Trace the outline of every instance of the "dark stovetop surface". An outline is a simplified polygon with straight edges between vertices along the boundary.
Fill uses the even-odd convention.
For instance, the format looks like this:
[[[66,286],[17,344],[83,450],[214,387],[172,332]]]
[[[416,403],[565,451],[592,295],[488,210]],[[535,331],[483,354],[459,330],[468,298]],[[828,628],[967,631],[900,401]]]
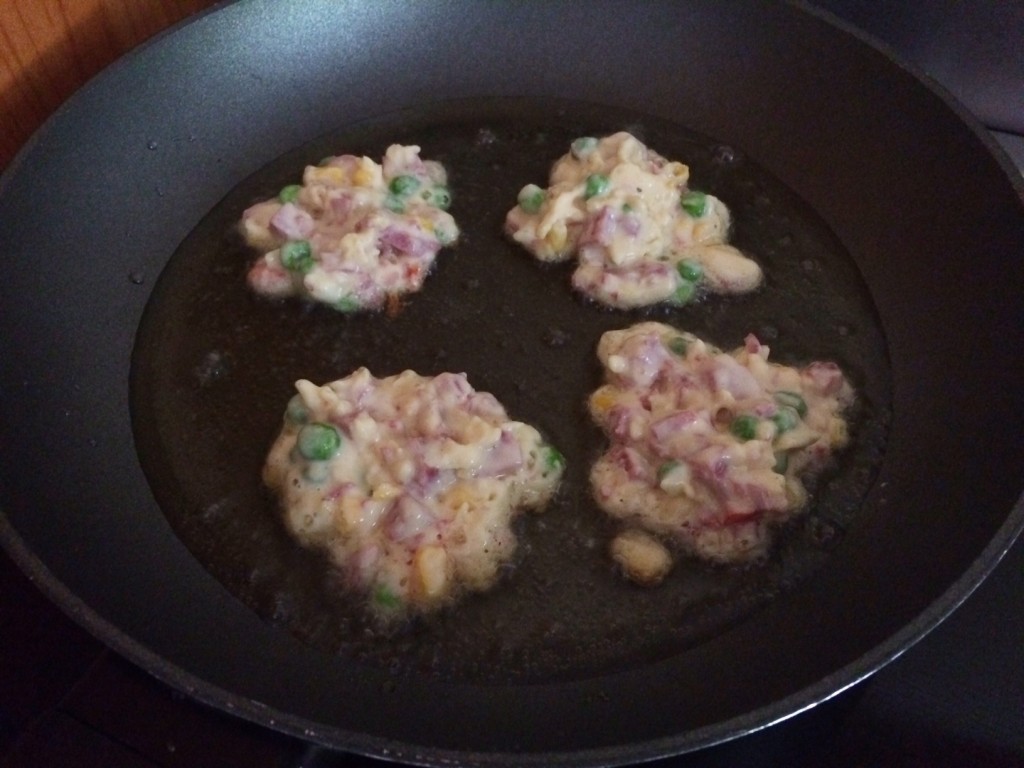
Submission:
[[[1024,768],[1024,541],[1019,541],[980,588],[943,624],[876,675],[829,701],[774,727],[702,752],[651,763],[652,768],[717,768],[725,766],[987,766]],[[207,766],[222,768],[350,768],[385,765],[369,759],[335,754],[212,710],[182,696],[109,651],[47,602],[6,556],[0,557],[0,766],[168,768]],[[990,129],[1024,173],[1024,4],[1016,0],[975,0],[970,4],[904,1],[882,5],[872,0],[818,0],[820,5],[881,39],[919,69],[943,84]]]

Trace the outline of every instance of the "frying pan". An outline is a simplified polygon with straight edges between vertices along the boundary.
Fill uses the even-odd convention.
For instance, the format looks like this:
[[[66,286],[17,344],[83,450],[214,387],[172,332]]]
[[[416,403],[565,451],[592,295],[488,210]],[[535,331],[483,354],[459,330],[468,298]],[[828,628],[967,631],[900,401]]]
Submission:
[[[598,765],[631,762],[692,750],[768,725],[829,697],[890,661],[952,611],[996,564],[1024,523],[1022,502],[1024,398],[1019,395],[1024,228],[1021,184],[997,148],[952,100],[858,38],[804,7],[747,3],[429,4],[254,3],[226,5],[129,56],[81,91],[42,128],[0,181],[0,246],[9,267],[2,285],[2,536],[5,548],[50,597],[95,634],[152,673],[203,701],[275,728],[351,751],[422,764]],[[784,275],[812,267],[788,305],[804,299],[815,311],[777,320],[782,355],[835,354],[853,361],[866,402],[858,424],[878,456],[851,470],[856,505],[833,544],[801,556],[804,528],[782,537],[784,556],[761,575],[712,572],[736,585],[707,623],[665,645],[645,646],[645,626],[634,627],[620,643],[642,649],[533,675],[530,654],[544,654],[551,632],[524,641],[517,661],[462,669],[443,653],[458,647],[459,621],[479,620],[469,637],[494,637],[504,630],[479,624],[528,592],[522,582],[546,551],[540,522],[523,527],[523,560],[498,591],[409,636],[410,655],[325,647],[324,636],[281,617],[267,614],[258,589],[231,581],[249,563],[219,563],[185,522],[193,481],[159,470],[173,447],[181,454],[192,432],[159,426],[175,404],[189,337],[205,333],[201,295],[183,299],[175,289],[209,277],[188,268],[189,259],[229,259],[235,247],[222,228],[230,210],[336,140],[375,147],[390,132],[443,144],[461,131],[519,147],[526,137],[552,139],[580,127],[628,127],[684,152],[713,187],[738,190],[737,235]],[[480,294],[460,278],[483,247],[492,250],[493,292],[532,284],[550,302],[516,305],[517,293],[477,310],[482,329],[500,330],[537,307],[568,327],[572,362],[559,375],[583,397],[594,373],[581,355],[595,330],[636,319],[598,312],[570,297],[560,272],[542,272],[486,234],[497,192],[475,182],[465,193],[472,233],[430,279],[448,292],[421,302],[468,313]],[[735,344],[744,325],[769,323],[774,284],[758,299],[705,306],[666,318]],[[512,339],[508,355],[488,354],[470,373],[529,412],[531,380],[507,364],[532,358],[528,339]],[[374,338],[400,345],[405,337],[364,319],[339,325],[337,364],[375,353]],[[422,367],[470,359],[456,336],[415,360]],[[497,193],[548,161],[506,156]],[[838,332],[827,298],[860,311],[854,334]],[[296,315],[294,307],[249,303],[253,324]],[[586,445],[586,429],[552,417],[546,427],[574,445]],[[534,602],[571,606],[563,584],[544,583]],[[586,500],[572,496],[549,525],[556,530],[572,512],[587,520]],[[337,319],[313,313],[297,318],[316,333]],[[599,546],[572,566],[602,573]],[[586,619],[586,605],[567,616],[557,641]],[[211,298],[209,315],[224,321],[225,290]],[[785,248],[776,209],[797,228]],[[540,326],[531,340],[562,350]],[[245,363],[227,355],[229,384]],[[201,380],[219,383],[216,367],[198,369]],[[817,316],[830,331],[814,335],[807,324]],[[392,329],[419,311],[412,299]],[[186,311],[176,334],[169,317]],[[238,467],[228,444],[223,465]]]

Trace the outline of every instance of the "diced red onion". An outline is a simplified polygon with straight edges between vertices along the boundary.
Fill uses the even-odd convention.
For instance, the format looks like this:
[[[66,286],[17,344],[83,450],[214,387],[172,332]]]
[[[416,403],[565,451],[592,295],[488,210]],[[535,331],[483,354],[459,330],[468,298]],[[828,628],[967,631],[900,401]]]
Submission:
[[[407,542],[416,538],[432,528],[436,521],[429,508],[410,495],[404,493],[393,505],[384,518],[385,529],[389,538],[397,542]]]
[[[628,364],[626,376],[639,386],[644,387],[650,386],[657,377],[663,364],[668,358],[668,354],[659,337],[653,333],[631,340],[623,347],[622,352],[627,358]]]
[[[472,390],[465,375],[461,373],[456,373],[444,372],[435,377],[433,381],[433,387],[439,396],[448,398],[454,402],[461,402],[465,400]]]
[[[489,450],[478,472],[478,476],[495,477],[509,474],[518,470],[523,465],[523,454],[518,440],[508,430],[502,430],[500,437]]]
[[[701,417],[698,412],[691,410],[682,410],[658,420],[651,425],[650,432],[656,446],[662,448],[667,447],[675,435],[686,430],[698,422]]]
[[[762,388],[752,373],[733,358],[724,354],[716,355],[714,367],[711,374],[713,383],[716,389],[728,392],[738,399],[755,397],[762,392]]]
[[[641,231],[641,222],[639,218],[632,214],[627,214],[621,218],[620,227],[625,234],[631,237],[635,237]]]
[[[370,577],[381,556],[381,550],[379,546],[375,544],[369,544],[358,549],[354,554],[349,562],[352,572],[353,578],[359,583],[364,584],[370,581]]]

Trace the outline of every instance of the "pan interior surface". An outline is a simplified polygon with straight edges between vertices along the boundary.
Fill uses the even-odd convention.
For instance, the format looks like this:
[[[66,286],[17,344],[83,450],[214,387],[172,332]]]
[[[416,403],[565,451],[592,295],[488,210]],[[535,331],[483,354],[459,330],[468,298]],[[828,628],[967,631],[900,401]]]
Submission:
[[[323,652],[385,670],[393,677],[494,684],[570,681],[640,667],[710,641],[825,566],[870,488],[882,458],[891,409],[890,374],[884,334],[855,263],[820,219],[798,197],[737,150],[648,115],[582,103],[547,99],[478,99],[425,106],[348,126],[287,154],[247,179],[219,203],[180,246],[161,275],[142,319],[133,357],[131,394],[134,431],[142,465],[169,524],[196,557],[229,591],[267,621]],[[535,424],[567,457],[568,470],[559,495],[544,513],[519,518],[517,558],[494,590],[384,636],[357,611],[324,556],[296,545],[284,530],[274,499],[261,487],[260,469],[297,378],[326,384],[364,365],[381,377],[412,369],[424,375],[464,371],[476,389],[493,393],[516,419]],[[647,591],[630,585],[614,571],[605,550],[615,529],[593,502],[586,477],[605,440],[586,414],[585,397],[601,383],[595,348],[602,332],[650,319],[669,323],[731,350],[750,332],[772,347],[772,360],[794,365],[834,359],[854,383],[859,399],[850,413],[852,442],[812,491],[811,510],[781,532],[769,561],[747,568],[712,567],[683,558],[663,585]],[[734,214],[731,241],[763,264],[767,284],[748,297],[709,297],[693,306],[626,312],[604,310],[573,295],[568,281],[572,265],[541,266],[501,233],[504,215],[525,183],[545,184],[549,167],[576,136],[628,130],[661,154],[691,166],[691,184],[723,199]],[[453,214],[463,233],[455,249],[443,250],[422,291],[407,298],[398,312],[346,315],[293,300],[273,303],[250,295],[244,275],[254,258],[235,232],[242,210],[300,178],[303,167],[331,154],[381,155],[390,143],[415,144],[448,168]]]

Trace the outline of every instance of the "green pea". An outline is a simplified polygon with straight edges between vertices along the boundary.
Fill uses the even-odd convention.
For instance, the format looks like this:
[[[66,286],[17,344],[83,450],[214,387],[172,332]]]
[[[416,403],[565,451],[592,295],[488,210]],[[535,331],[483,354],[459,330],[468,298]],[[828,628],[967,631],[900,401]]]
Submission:
[[[398,213],[404,213],[406,208],[406,204],[404,199],[390,193],[385,199],[383,203],[384,207],[393,212]]]
[[[331,458],[337,453],[341,446],[341,435],[334,426],[320,422],[305,424],[299,432],[297,440],[297,446],[300,454],[305,458],[311,461],[323,461]]]
[[[603,174],[595,173],[587,177],[585,184],[585,189],[584,196],[588,199],[603,194],[608,190],[610,183],[609,177]]]
[[[680,202],[682,208],[691,216],[695,218],[703,217],[707,210],[707,197],[705,193],[695,190],[691,190],[682,195]]]
[[[700,263],[693,260],[686,259],[681,261],[677,265],[677,270],[680,276],[685,280],[694,283],[699,282],[703,275],[704,271]]]
[[[730,432],[736,437],[742,441],[747,441],[756,437],[758,424],[758,420],[754,415],[744,414],[736,417],[732,422],[730,426]]]
[[[801,418],[805,417],[808,412],[808,406],[802,396],[795,392],[782,390],[774,393],[774,398],[779,405],[787,406],[795,410]]]
[[[287,406],[285,416],[288,421],[298,424],[303,424],[307,422],[309,417],[309,411],[300,395],[296,395],[292,397]]]
[[[282,188],[279,194],[279,200],[283,203],[294,203],[298,198],[299,194],[302,190],[302,186],[297,184],[292,184]]]
[[[680,466],[680,462],[675,460],[667,460],[658,467],[657,476],[659,483],[671,472]]]
[[[385,586],[379,584],[373,592],[373,598],[374,602],[383,608],[391,610],[396,610],[401,607],[401,600]]]
[[[574,157],[578,159],[582,159],[593,152],[596,148],[598,143],[597,139],[593,137],[579,137],[571,143],[571,152]]]
[[[775,452],[775,463],[773,467],[773,471],[779,474],[785,474],[788,468],[789,460],[789,452]]]
[[[545,191],[535,184],[528,184],[521,189],[518,198],[518,205],[526,212],[532,214],[538,212],[545,201],[546,195]]]
[[[682,357],[685,356],[688,350],[688,344],[685,338],[681,336],[676,336],[669,340],[667,346],[670,351],[677,355]]]
[[[793,429],[800,423],[800,417],[796,409],[787,405],[782,405],[775,414],[771,417],[777,428],[777,433],[780,435]]]
[[[421,198],[431,205],[443,210],[447,210],[451,204],[451,196],[448,189],[442,186],[439,186],[428,189],[421,193]]]
[[[410,195],[416,191],[421,185],[420,180],[414,176],[408,175],[394,177],[388,186],[391,193],[399,197],[405,197]]]
[[[315,265],[310,244],[307,240],[287,241],[280,249],[280,255],[281,263],[286,269],[304,274],[310,271]]]
[[[352,296],[344,296],[331,305],[334,310],[344,313],[350,313],[358,311],[362,308],[362,304]]]
[[[690,302],[696,294],[697,288],[695,284],[687,280],[681,280],[675,291],[668,301],[673,304],[678,306],[682,306]]]
[[[553,446],[548,445],[544,447],[544,459],[545,467],[550,471],[560,471],[564,469],[566,465],[566,460],[559,450]]]

